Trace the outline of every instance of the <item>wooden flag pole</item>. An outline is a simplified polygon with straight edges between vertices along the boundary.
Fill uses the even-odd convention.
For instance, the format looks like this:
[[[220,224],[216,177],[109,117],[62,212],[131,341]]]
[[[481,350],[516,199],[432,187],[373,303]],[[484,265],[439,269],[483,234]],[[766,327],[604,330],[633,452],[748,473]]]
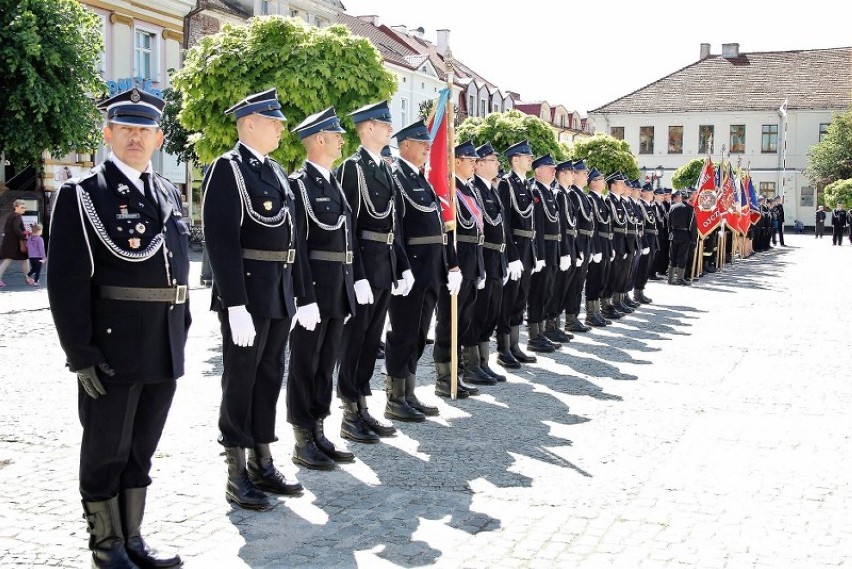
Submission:
[[[454,160],[454,119],[453,86],[454,64],[451,52],[448,48],[445,58],[445,64],[447,72],[447,87],[449,94],[446,112],[448,142],[447,146],[449,182],[449,199],[453,222],[456,220],[456,204],[455,196],[456,192]],[[451,340],[450,344],[451,362],[451,396],[453,400],[457,399],[458,383],[458,294],[450,295]],[[456,238],[457,232],[453,230],[453,248],[456,249]]]

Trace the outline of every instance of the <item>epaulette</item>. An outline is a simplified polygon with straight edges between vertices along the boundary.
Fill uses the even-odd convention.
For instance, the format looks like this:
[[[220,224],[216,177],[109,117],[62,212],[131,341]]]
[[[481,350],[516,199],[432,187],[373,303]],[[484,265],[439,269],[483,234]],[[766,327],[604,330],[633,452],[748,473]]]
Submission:
[[[303,178],[306,176],[306,171],[305,173],[304,169],[299,169],[289,175],[289,179],[294,180],[298,179]]]

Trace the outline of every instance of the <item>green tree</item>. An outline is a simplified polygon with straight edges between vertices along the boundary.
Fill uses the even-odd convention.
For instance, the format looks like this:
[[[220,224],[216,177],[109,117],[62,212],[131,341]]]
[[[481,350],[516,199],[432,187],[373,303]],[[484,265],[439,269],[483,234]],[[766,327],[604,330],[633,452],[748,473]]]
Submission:
[[[185,129],[178,119],[178,115],[183,106],[183,100],[180,91],[170,88],[163,90],[163,98],[166,102],[161,121],[161,125],[164,135],[163,149],[168,153],[176,157],[178,163],[184,162],[199,166],[199,160],[192,145],[189,140],[190,133]],[[170,76],[175,71],[171,69]]]
[[[852,179],[845,179],[843,180],[838,180],[826,186],[819,196],[824,199],[823,205],[830,209],[834,208],[838,201],[842,201],[848,209],[852,204]]]
[[[536,157],[549,153],[558,161],[565,160],[568,156],[568,150],[565,145],[557,141],[554,131],[540,118],[522,113],[516,110],[511,110],[503,113],[492,113],[482,117],[469,117],[462,122],[456,130],[456,140],[460,142],[471,139],[477,146],[489,141],[497,151],[501,152],[513,144],[525,140],[529,142]],[[504,168],[508,167],[501,156]]]
[[[98,16],[74,0],[0,0],[0,128],[0,152],[5,153],[6,159],[17,165],[39,163],[45,150],[59,157],[77,148],[93,149],[98,143],[101,117],[92,99],[106,92],[98,71],[100,53],[103,49]]]
[[[618,171],[633,179],[638,178],[640,173],[637,160],[631,151],[629,145],[626,141],[617,139],[611,136],[599,133],[592,137],[575,141],[573,149],[573,157],[578,158],[582,157],[586,159],[587,166],[596,168],[605,174],[609,174]]]
[[[390,98],[396,89],[396,77],[383,67],[380,55],[366,38],[352,36],[343,25],[320,29],[306,24],[299,19],[273,16],[252,19],[245,25],[227,26],[219,33],[204,38],[187,53],[183,68],[173,75],[172,86],[181,93],[182,107],[178,114],[179,123],[190,133],[186,143],[202,163],[208,163],[233,146],[236,138],[234,118],[223,113],[226,109],[249,94],[273,87],[277,89],[283,112],[291,129],[307,116],[333,105],[347,132],[347,146],[344,150],[344,157],[358,145],[352,124],[346,114],[367,103]],[[285,134],[273,157],[291,170],[304,159],[304,149],[296,136]]]
[[[699,178],[702,168],[704,162],[704,158],[695,158],[682,166],[675,171],[672,177],[672,185],[674,189],[682,189],[688,187],[694,187]]]
[[[852,104],[847,111],[834,116],[824,139],[809,150],[808,157],[808,166],[806,170],[806,175],[818,188],[838,180],[844,180],[852,178]]]

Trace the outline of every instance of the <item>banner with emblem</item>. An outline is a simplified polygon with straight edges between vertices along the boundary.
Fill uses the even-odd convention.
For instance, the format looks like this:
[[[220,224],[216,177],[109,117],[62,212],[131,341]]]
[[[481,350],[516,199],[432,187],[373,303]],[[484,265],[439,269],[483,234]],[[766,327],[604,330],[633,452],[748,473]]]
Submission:
[[[714,167],[711,159],[707,157],[704,162],[696,187],[698,192],[695,202],[695,212],[697,229],[700,236],[704,238],[720,225],[722,217],[717,208],[716,184]]]
[[[449,165],[449,158],[453,148],[453,143],[449,139],[449,121],[453,119],[448,112],[448,104],[451,93],[450,89],[446,88],[441,90],[432,112],[426,122],[432,142],[430,153],[428,178],[440,200],[442,219],[447,230],[453,229],[455,224],[455,214],[451,197]]]
[[[748,193],[750,222],[753,225],[760,221],[761,217],[761,211],[753,181],[749,171],[747,176],[748,180],[745,186],[746,192]]]
[[[727,221],[728,215],[734,203],[736,189],[732,169],[729,162],[720,166],[722,180],[718,197],[716,208],[720,215],[725,218],[728,225],[732,227],[732,221]]]

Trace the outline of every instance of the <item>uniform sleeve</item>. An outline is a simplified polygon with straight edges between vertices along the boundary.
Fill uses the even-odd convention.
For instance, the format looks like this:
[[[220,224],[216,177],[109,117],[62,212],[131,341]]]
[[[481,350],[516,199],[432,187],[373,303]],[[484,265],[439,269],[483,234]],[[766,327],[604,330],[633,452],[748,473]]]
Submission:
[[[506,229],[506,253],[508,262],[516,261],[520,259],[520,255],[514,243],[513,238],[511,224],[512,215],[510,198],[511,186],[510,182],[505,178],[500,180],[498,187],[498,191],[504,210],[504,225]]]
[[[544,249],[545,251],[545,222],[543,209],[545,206],[543,193],[540,190],[531,188],[530,192],[533,198],[533,228],[535,235],[533,243],[533,247],[536,252],[536,259],[545,259]]]
[[[336,171],[335,176],[339,181],[345,197],[352,210],[352,228],[353,274],[355,282],[366,278],[360,251],[357,240],[358,236],[358,220],[361,204],[361,197],[358,185],[357,166],[354,160],[348,158]]]
[[[411,269],[410,262],[407,255],[404,238],[402,217],[403,207],[402,198],[397,187],[395,178],[391,176],[392,183],[394,183],[393,193],[394,207],[394,250],[396,262],[396,275],[394,275],[394,280],[399,280],[403,272]]]
[[[316,303],[316,299],[307,244],[307,212],[303,199],[303,194],[297,183],[291,179],[291,185],[297,188],[294,192],[296,196],[294,221],[295,225],[295,237],[297,244],[297,258],[294,268],[293,274],[294,294],[297,306],[303,306]]]
[[[52,315],[69,368],[73,371],[96,365],[104,360],[104,356],[94,342],[92,315],[92,291],[91,278],[93,270],[91,254],[87,231],[77,200],[76,186],[66,184],[60,190],[55,202],[50,229],[51,243],[49,262],[51,276],[47,283],[48,296]]]

